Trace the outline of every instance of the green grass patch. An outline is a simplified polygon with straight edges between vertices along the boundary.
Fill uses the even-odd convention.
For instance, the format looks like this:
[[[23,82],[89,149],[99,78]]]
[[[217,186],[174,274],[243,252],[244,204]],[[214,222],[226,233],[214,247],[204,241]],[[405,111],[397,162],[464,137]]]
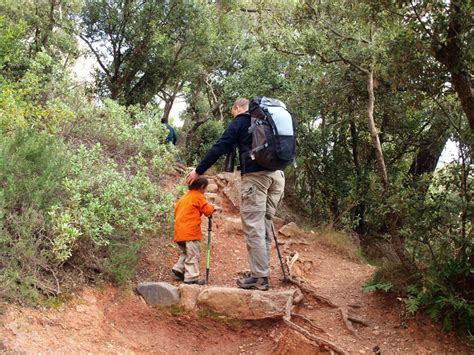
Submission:
[[[318,230],[319,235],[318,239],[322,242],[321,243],[333,249],[339,253],[345,256],[354,261],[361,263],[365,263],[367,262],[363,255],[361,248],[351,239],[351,236],[346,233],[332,229],[328,228],[325,228]]]
[[[228,317],[220,313],[210,310],[206,309],[202,309],[198,311],[198,317],[201,318],[205,318],[210,319],[214,321],[222,323],[232,327],[238,327],[242,325],[242,320]]]

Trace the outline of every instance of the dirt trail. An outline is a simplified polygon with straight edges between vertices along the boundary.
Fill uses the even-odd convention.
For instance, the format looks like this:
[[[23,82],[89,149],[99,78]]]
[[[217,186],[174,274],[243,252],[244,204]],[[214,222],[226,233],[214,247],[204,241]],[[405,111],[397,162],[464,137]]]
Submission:
[[[10,306],[3,315],[0,330],[0,353],[79,353],[194,354],[307,354],[330,353],[309,342],[306,338],[285,326],[281,320],[248,322],[228,320],[212,314],[186,313],[178,309],[162,309],[146,305],[133,291],[135,283],[120,289],[107,285],[97,288],[85,288],[69,302],[56,309]],[[377,294],[364,294],[360,288],[372,275],[374,267],[354,262],[337,253],[320,242],[318,234],[302,233],[290,240],[309,242],[308,244],[292,244],[290,249],[300,254],[300,267],[305,277],[316,289],[318,294],[327,298],[339,306],[350,309],[350,315],[364,321],[366,325],[354,324],[355,334],[351,333],[345,325],[338,309],[330,307],[307,295],[296,312],[313,320],[324,332],[313,329],[314,334],[329,340],[352,354],[373,354],[377,347],[384,354],[474,354],[474,350],[463,340],[442,332],[440,327],[424,317],[406,320],[407,328],[401,327],[399,301]],[[215,214],[212,240],[210,285],[234,286],[239,273],[247,269],[246,249],[238,212],[220,192],[217,203],[223,207],[223,212]],[[177,284],[169,272],[179,253],[168,235],[152,240],[142,253],[137,281],[164,281]],[[272,256],[270,284],[273,289],[293,287],[282,283],[279,261],[275,250]],[[203,232],[207,226],[207,219],[203,218]],[[281,242],[290,242],[280,235]],[[202,272],[205,263],[202,259]],[[296,317],[295,322],[302,324]],[[203,260],[205,246],[203,242]]]

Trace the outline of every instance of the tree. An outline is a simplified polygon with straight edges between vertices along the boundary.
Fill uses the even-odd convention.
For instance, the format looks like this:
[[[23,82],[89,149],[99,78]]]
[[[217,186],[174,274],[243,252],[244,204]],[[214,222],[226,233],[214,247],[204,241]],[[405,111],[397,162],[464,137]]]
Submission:
[[[211,17],[209,6],[190,2],[168,1],[163,2],[153,1],[124,0],[113,2],[102,0],[88,0],[85,5],[82,14],[84,30],[80,37],[89,47],[99,63],[101,69],[97,79],[103,95],[108,95],[126,105],[138,104],[143,105],[154,100],[155,95],[159,95],[166,103],[165,115],[168,113],[178,92],[182,90],[188,76],[195,69],[208,38],[207,28]]]

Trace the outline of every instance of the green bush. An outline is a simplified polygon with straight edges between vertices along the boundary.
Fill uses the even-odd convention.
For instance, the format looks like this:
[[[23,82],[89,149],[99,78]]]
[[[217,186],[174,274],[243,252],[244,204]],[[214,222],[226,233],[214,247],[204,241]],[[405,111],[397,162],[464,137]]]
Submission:
[[[199,127],[187,141],[187,145],[183,152],[183,157],[187,163],[191,165],[195,165],[200,162],[206,153],[212,146],[219,139],[222,134],[224,130],[224,126],[222,122],[213,120],[208,120]],[[223,159],[221,157],[221,162]]]
[[[75,277],[67,272],[72,267],[88,277],[112,280],[121,284],[133,277],[140,249],[148,237],[157,233],[160,229],[162,221],[166,221],[171,212],[174,199],[172,195],[163,191],[157,183],[153,182],[149,174],[150,170],[143,156],[132,157],[133,162],[121,166],[106,156],[99,143],[90,149],[82,146],[76,150],[71,150],[57,137],[29,130],[20,132],[12,137],[4,136],[0,146],[0,261],[2,267],[0,292],[6,297],[36,303],[42,295],[56,295],[69,286],[63,282]],[[157,170],[165,171],[167,160],[153,160]]]
[[[39,295],[38,291],[45,293],[53,293],[58,289],[54,279],[54,269],[56,264],[51,249],[50,237],[47,232],[49,220],[47,212],[53,205],[60,203],[65,191],[61,183],[68,169],[67,156],[65,146],[57,138],[44,134],[31,131],[22,131],[11,137],[4,136],[0,145],[0,212],[1,216],[0,245],[0,263],[2,270],[0,282],[5,288],[6,296],[18,299],[36,300]]]
[[[95,250],[96,254],[94,268],[107,272],[116,281],[124,282],[132,276],[138,252],[144,239],[158,230],[161,222],[171,212],[173,197],[151,181],[143,169],[132,174],[126,171],[119,171],[116,163],[104,156],[101,146],[98,144],[91,149],[82,146],[71,158],[71,173],[64,181],[64,186],[67,192],[67,198],[63,206],[54,206],[50,211],[52,221],[53,251],[57,260],[63,262],[69,259],[73,254],[88,255],[84,250]]]
[[[447,331],[456,330],[461,333],[472,334],[474,331],[474,290],[469,285],[468,281],[474,272],[468,263],[457,260],[446,260],[443,266],[432,267],[423,274],[423,278],[419,283],[413,284],[408,287],[408,301],[407,306],[409,311],[413,314],[418,311],[425,310],[433,320],[440,321],[443,327]]]

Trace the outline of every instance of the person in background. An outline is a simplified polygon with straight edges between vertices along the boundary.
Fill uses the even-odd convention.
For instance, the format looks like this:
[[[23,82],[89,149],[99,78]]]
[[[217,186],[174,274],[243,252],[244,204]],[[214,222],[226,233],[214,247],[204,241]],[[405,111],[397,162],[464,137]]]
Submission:
[[[165,118],[162,118],[161,121],[168,129],[169,132],[167,137],[166,138],[166,143],[171,143],[174,145],[176,145],[177,137],[175,130],[167,121]]]
[[[173,266],[172,271],[177,279],[183,281],[187,284],[194,284],[205,285],[205,280],[199,279],[200,273],[199,267],[200,257],[200,242],[202,238],[201,231],[201,217],[203,214],[208,217],[214,212],[215,207],[208,203],[204,193],[208,185],[208,180],[204,177],[199,177],[190,184],[188,193],[181,197],[176,204],[174,214],[175,218],[174,239],[181,251],[179,258],[175,265]]]

